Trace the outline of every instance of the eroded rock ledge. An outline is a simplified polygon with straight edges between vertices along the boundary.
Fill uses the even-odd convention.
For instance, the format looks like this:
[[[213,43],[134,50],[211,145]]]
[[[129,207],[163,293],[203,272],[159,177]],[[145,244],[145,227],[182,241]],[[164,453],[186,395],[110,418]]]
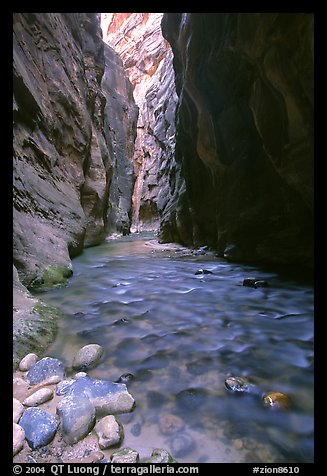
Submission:
[[[14,207],[13,217],[14,231],[14,318],[15,360],[29,349],[25,344],[37,331],[32,321],[39,320],[40,314],[33,299],[22,285],[30,289],[61,284],[72,274],[71,261],[85,246],[92,246],[103,240],[111,223],[111,231],[129,232],[131,219],[130,200],[133,184],[133,170],[130,161],[133,154],[137,112],[131,91],[131,86],[124,72],[121,60],[113,50],[103,44],[99,15],[94,13],[15,13],[13,46],[14,68],[14,109],[13,113]],[[120,183],[118,178],[124,168],[124,187]],[[113,223],[118,224],[113,231]]]

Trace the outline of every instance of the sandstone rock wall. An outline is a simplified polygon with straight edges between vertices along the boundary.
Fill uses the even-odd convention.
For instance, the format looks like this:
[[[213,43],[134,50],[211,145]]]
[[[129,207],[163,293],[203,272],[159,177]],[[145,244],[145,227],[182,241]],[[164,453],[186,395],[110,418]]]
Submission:
[[[162,241],[176,240],[192,245],[208,244],[217,249],[219,254],[230,259],[241,260],[293,263],[311,267],[313,251],[313,20],[312,14],[298,13],[166,13],[163,18],[163,32],[173,49],[177,93],[179,98],[176,121],[176,148],[175,179],[170,186],[171,199],[163,206],[160,235]]]
[[[139,114],[134,156],[134,163],[135,183],[133,195],[133,231],[152,230],[159,228],[159,215],[162,204],[162,187],[166,187],[161,181],[162,172],[158,172],[173,154],[174,148],[175,111],[177,99],[175,91],[172,63],[172,52],[167,42],[161,34],[161,26],[162,13],[103,13],[102,18],[102,26],[104,33],[104,40],[119,53],[123,61],[126,72],[134,87],[133,92],[135,100],[139,107]]]
[[[17,336],[16,355],[26,340],[32,341],[33,321],[40,320],[40,314],[35,308],[33,298],[24,289],[63,283],[72,271],[70,259],[80,252],[83,247],[97,244],[103,239],[118,215],[124,217],[124,223],[117,226],[118,231],[129,229],[130,201],[133,179],[130,161],[133,151],[137,112],[131,93],[131,86],[124,75],[121,62],[108,46],[104,52],[99,15],[94,13],[14,13],[13,55],[14,109],[13,113],[14,209],[13,213],[14,243],[13,255],[14,267],[14,323],[26,318],[30,325],[16,325],[14,340]],[[43,335],[47,332],[44,319],[41,326]],[[122,173],[124,168],[124,179],[118,178]],[[119,159],[123,153],[125,162]],[[124,188],[119,182],[124,180]],[[109,96],[107,102],[104,92]]]

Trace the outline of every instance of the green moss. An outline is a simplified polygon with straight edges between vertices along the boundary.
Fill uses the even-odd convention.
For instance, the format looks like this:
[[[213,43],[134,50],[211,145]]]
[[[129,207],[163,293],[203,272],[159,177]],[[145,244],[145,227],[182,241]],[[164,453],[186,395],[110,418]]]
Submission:
[[[55,338],[57,331],[57,319],[61,316],[61,312],[57,308],[42,301],[39,301],[34,307],[32,312],[14,320],[13,325],[13,370],[17,369],[19,362],[27,353],[34,352],[38,355],[41,356],[49,345]]]
[[[66,284],[67,280],[73,273],[71,269],[64,266],[53,265],[46,268],[41,277],[36,278],[30,286],[30,289],[40,289],[44,290],[52,287],[53,286],[62,286]]]

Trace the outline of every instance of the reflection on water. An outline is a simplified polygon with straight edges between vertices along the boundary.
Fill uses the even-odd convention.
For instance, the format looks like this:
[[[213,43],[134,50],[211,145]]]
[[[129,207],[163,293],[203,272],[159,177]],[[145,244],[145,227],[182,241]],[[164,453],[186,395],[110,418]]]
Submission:
[[[127,384],[137,403],[134,413],[119,416],[125,430],[124,446],[131,446],[140,452],[141,457],[148,456],[155,447],[167,448],[179,462],[313,462],[313,291],[312,286],[254,266],[227,262],[211,255],[194,255],[178,247],[156,246],[152,235],[132,235],[106,242],[97,247],[88,249],[73,261],[74,274],[66,288],[54,289],[42,295],[43,299],[59,307],[66,316],[61,320],[57,338],[47,354],[62,359],[67,367],[71,366],[73,355],[83,345],[96,342],[105,348],[105,357],[97,367],[89,372],[92,377],[117,380],[122,373],[131,373],[135,376]],[[292,409],[287,412],[269,410],[263,407],[259,395],[232,395],[224,387],[224,379],[231,375],[250,377],[262,391],[277,390],[291,395]],[[245,276],[268,280],[269,287],[256,289],[241,286]],[[208,269],[213,274],[194,274],[200,269]]]

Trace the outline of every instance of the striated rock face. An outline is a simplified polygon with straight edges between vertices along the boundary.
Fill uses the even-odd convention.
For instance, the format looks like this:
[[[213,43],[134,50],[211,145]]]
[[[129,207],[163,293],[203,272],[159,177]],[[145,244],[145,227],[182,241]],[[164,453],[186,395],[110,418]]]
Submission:
[[[313,16],[305,13],[196,13],[166,13],[163,18],[163,34],[173,48],[177,92],[179,98],[176,121],[176,161],[169,179],[171,198],[163,205],[160,235],[162,241],[179,241],[185,244],[201,245],[207,244],[217,249],[219,254],[229,259],[290,263],[312,267],[313,165]]]
[[[161,26],[162,13],[103,13],[102,18],[102,26],[104,33],[104,40],[119,53],[123,61],[126,72],[134,88],[133,92],[135,100],[139,107],[139,114],[134,156],[134,170],[136,178],[133,195],[133,221],[132,230],[137,231],[158,229],[159,224],[159,215],[162,204],[162,185],[160,179],[162,175],[161,169],[165,166],[174,153],[175,111],[177,100],[175,89],[172,62],[172,53],[168,43],[163,37],[161,31]]]
[[[64,283],[72,272],[70,259],[80,252],[83,247],[98,244],[117,220],[117,231],[128,231],[130,226],[130,201],[133,179],[131,160],[136,127],[137,111],[131,92],[131,86],[124,75],[121,62],[109,47],[104,48],[100,26],[100,15],[93,13],[15,13],[13,30],[14,104],[13,118],[14,202],[13,222],[14,228],[14,323],[15,361],[27,352],[38,348],[44,350],[45,341],[54,336],[54,327],[46,338],[48,326],[36,308],[37,302],[27,293],[26,288],[43,287]],[[31,341],[36,328],[43,339]],[[27,326],[25,320],[35,322]]]

